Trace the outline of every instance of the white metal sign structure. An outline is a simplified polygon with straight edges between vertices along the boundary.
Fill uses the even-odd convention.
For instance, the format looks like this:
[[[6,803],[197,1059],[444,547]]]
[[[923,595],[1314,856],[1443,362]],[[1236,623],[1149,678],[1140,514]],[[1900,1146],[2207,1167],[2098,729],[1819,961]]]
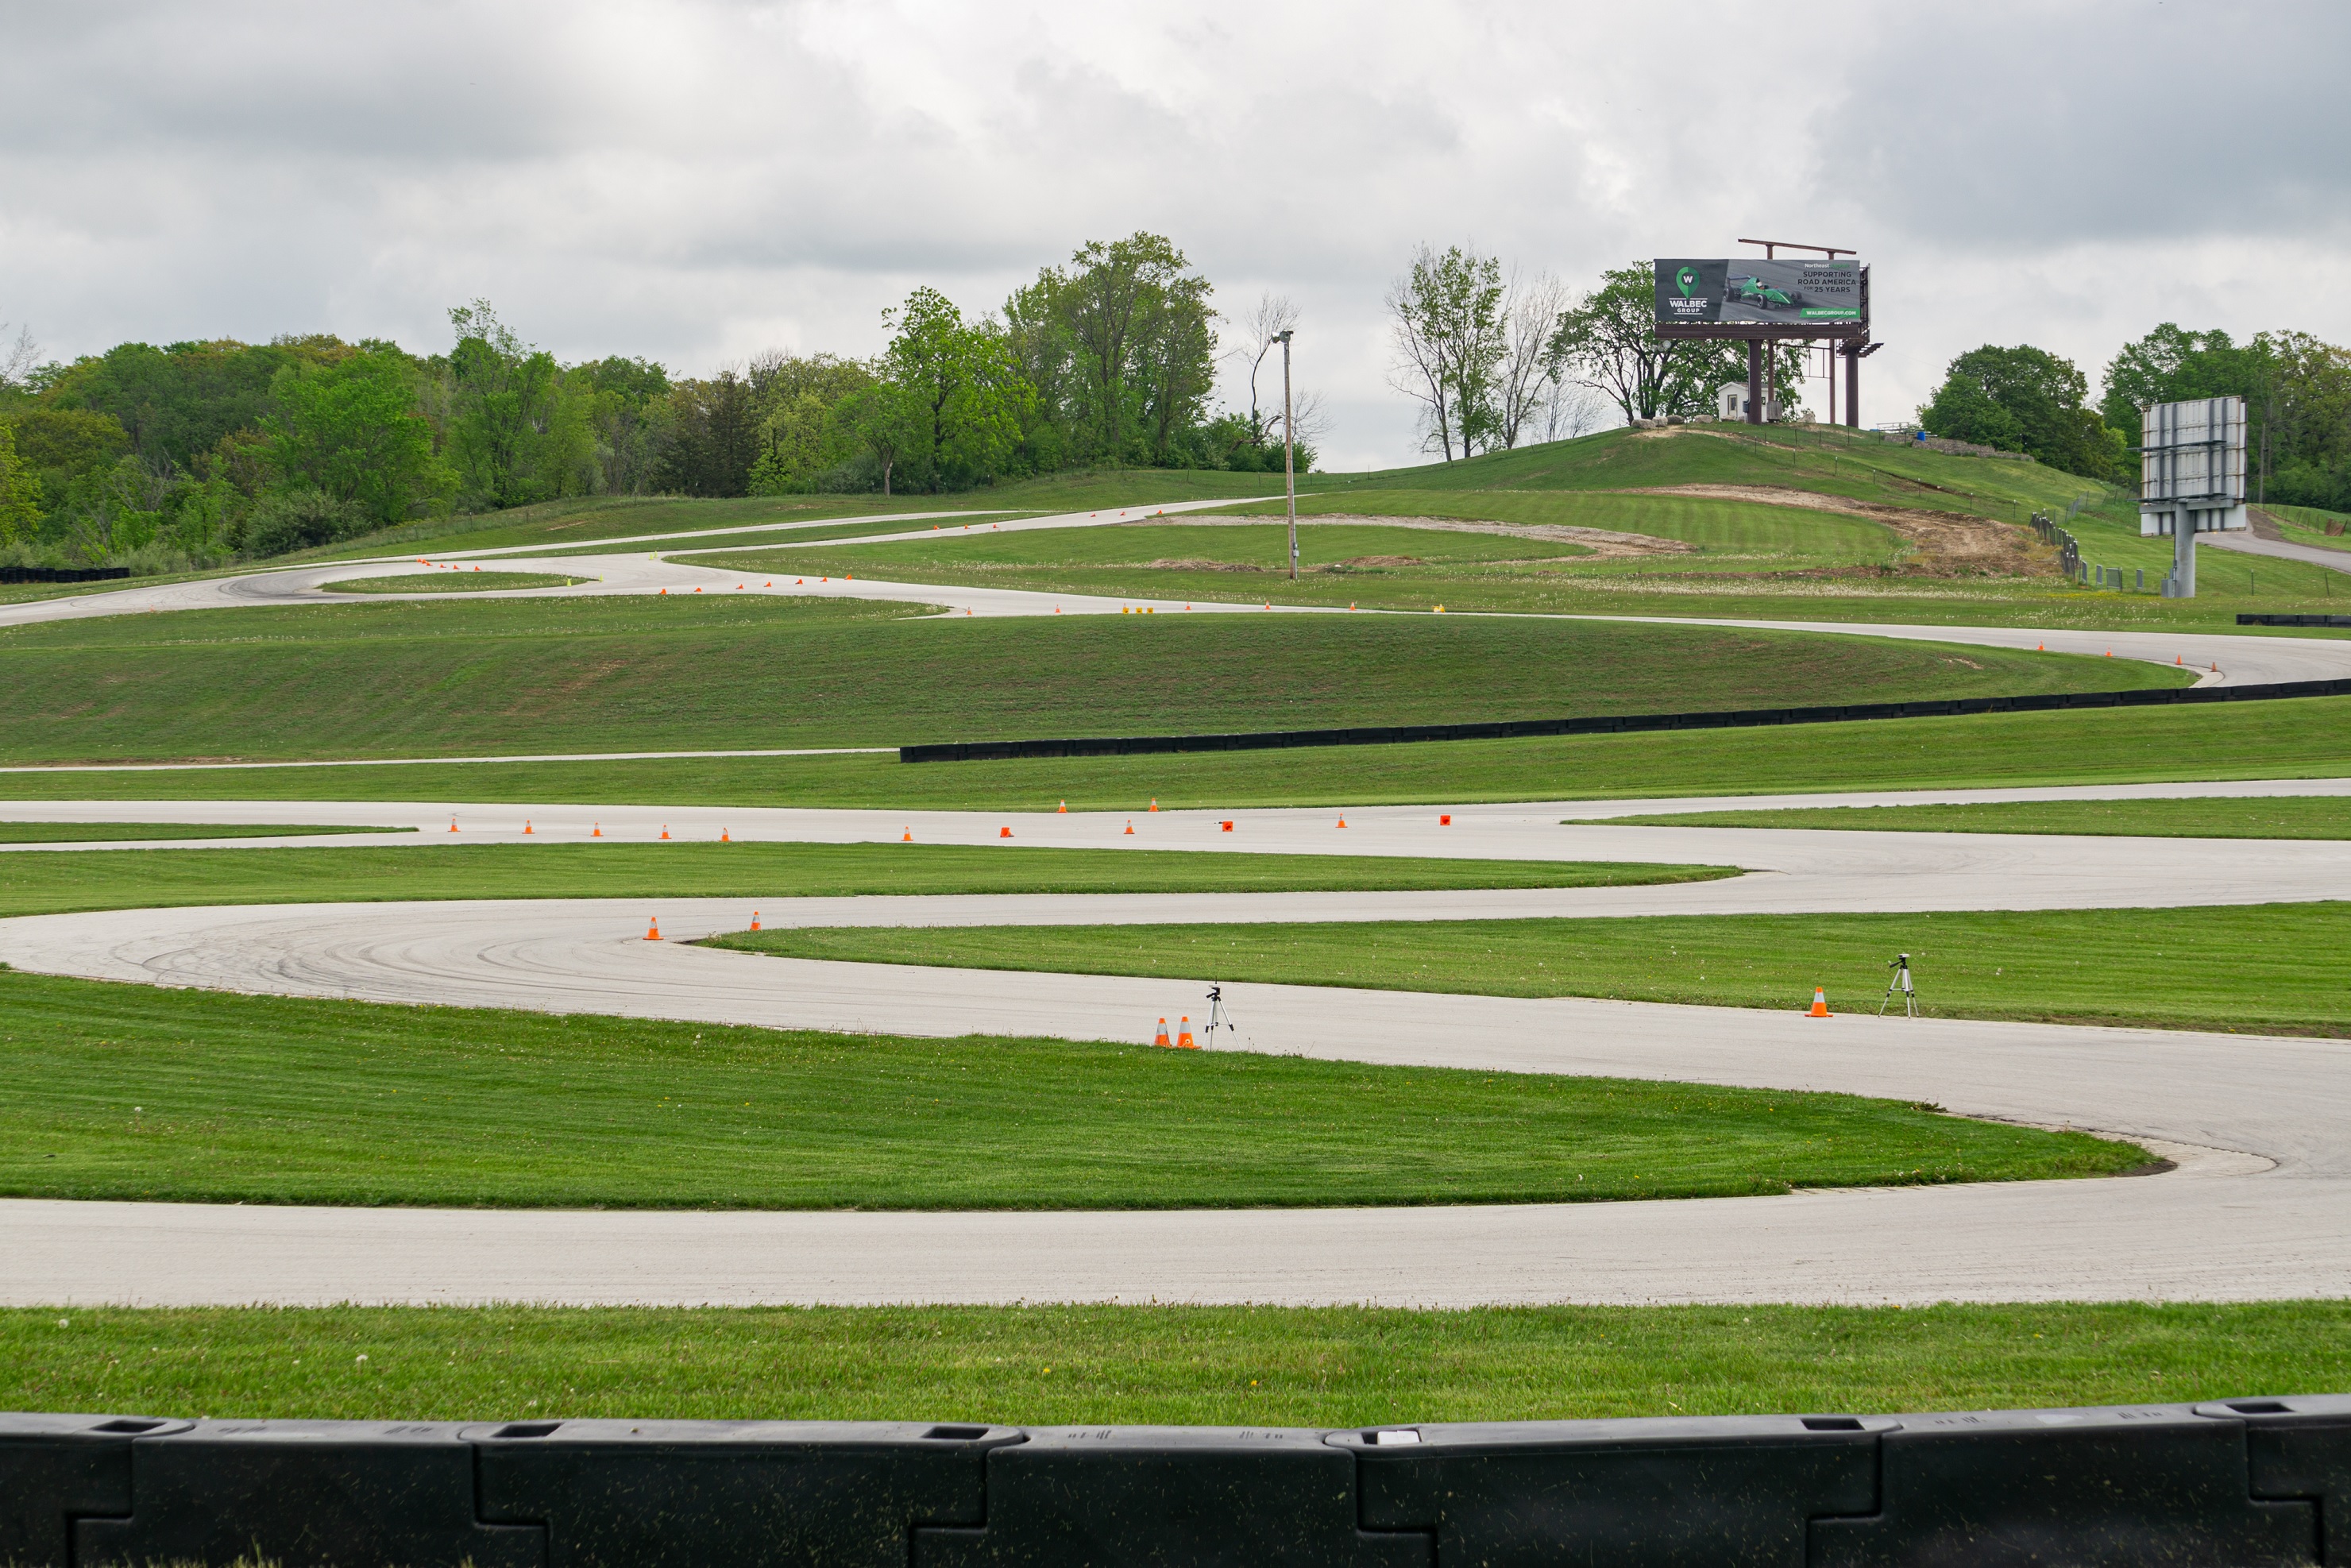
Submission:
[[[2142,411],[2140,523],[2142,536],[2171,535],[2175,540],[2173,572],[2162,586],[2165,597],[2195,596],[2194,537],[2198,533],[2247,528],[2245,507],[2246,411],[2243,398],[2230,396],[2155,404]]]

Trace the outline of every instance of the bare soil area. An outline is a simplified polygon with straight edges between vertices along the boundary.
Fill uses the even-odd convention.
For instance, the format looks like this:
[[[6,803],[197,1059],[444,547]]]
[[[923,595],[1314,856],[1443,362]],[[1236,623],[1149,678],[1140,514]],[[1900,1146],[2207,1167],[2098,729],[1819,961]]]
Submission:
[[[1331,514],[1300,517],[1300,527],[1349,525],[1493,535],[1580,546],[1597,557],[1648,556],[1692,552],[1697,548],[1684,541],[1625,532],[1567,525],[1521,525],[1487,520]],[[1178,521],[1183,526],[1259,527],[1282,520],[1277,517],[1188,514],[1178,519],[1153,517],[1116,526],[1165,526]],[[1343,564],[1355,565],[1420,564],[1410,558],[1364,557]],[[1155,561],[1151,565],[1214,570],[1210,562]]]
[[[2026,577],[2060,575],[2056,553],[2028,528],[1968,514],[1877,504],[1810,491],[1775,486],[1695,484],[1630,490],[1622,493],[1685,496],[1808,508],[1865,518],[1886,525],[1913,547],[1896,569],[1906,575],[1944,576],[1980,575]]]

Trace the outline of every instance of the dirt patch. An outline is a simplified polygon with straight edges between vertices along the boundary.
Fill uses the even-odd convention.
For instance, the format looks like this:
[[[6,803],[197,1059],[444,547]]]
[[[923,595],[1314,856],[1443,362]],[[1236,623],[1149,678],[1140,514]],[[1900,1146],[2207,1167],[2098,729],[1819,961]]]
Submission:
[[[1696,547],[1683,541],[1638,534],[1567,525],[1519,525],[1488,520],[1335,514],[1319,514],[1300,519],[1301,526],[1350,525],[1483,534],[1576,545],[1602,557],[1647,556],[1692,552]],[[1178,518],[1154,517],[1115,526],[1162,526],[1263,527],[1280,517],[1187,514]],[[1387,558],[1362,558],[1353,564],[1369,564]],[[1421,564],[1407,558],[1396,558],[1397,564]]]
[[[1864,518],[1886,525],[1912,547],[1896,566],[1903,575],[1943,576],[1984,575],[2031,577],[2062,575],[2056,554],[2029,528],[1968,514],[1876,504],[1822,493],[1779,486],[1697,484],[1625,490],[1622,494],[1674,495],[1801,507]]]

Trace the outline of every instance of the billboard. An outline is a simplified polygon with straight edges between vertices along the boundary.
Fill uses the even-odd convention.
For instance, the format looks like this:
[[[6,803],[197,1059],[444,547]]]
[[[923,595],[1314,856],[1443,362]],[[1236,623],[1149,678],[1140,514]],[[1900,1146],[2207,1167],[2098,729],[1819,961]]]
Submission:
[[[2152,503],[2191,503],[2201,508],[2233,506],[2244,499],[2247,439],[2245,402],[2241,397],[2226,396],[2151,405],[2142,412],[2141,500]]]
[[[1827,260],[1787,261],[1748,258],[1660,258],[1656,261],[1656,322],[1667,325],[1757,324],[1782,326],[1857,324],[1864,322],[1863,263],[1848,256]]]

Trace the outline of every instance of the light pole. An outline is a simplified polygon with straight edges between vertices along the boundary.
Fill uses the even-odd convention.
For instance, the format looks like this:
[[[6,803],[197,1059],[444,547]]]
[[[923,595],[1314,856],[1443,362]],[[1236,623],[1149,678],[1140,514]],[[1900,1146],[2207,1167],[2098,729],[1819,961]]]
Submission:
[[[1290,357],[1292,331],[1285,329],[1278,335],[1284,350],[1284,455],[1290,566],[1290,579],[1294,582],[1298,576],[1299,552],[1295,503],[1294,447],[1292,423]]]

